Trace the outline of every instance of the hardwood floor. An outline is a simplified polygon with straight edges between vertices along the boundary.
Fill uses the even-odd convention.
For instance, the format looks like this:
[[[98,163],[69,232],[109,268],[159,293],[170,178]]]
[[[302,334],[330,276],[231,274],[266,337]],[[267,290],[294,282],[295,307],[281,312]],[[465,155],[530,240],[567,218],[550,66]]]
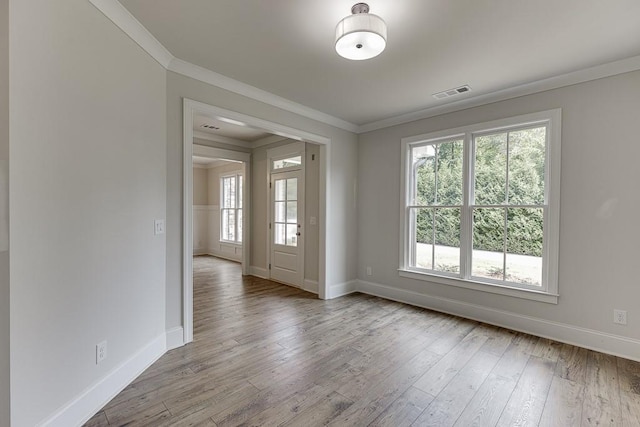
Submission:
[[[241,277],[239,264],[210,257],[194,258],[194,343],[167,353],[103,408],[86,426],[301,426],[331,425],[336,426],[589,426],[593,425],[640,426],[640,363],[634,362],[540,338],[365,295],[356,294],[325,302],[306,292],[253,277]]]

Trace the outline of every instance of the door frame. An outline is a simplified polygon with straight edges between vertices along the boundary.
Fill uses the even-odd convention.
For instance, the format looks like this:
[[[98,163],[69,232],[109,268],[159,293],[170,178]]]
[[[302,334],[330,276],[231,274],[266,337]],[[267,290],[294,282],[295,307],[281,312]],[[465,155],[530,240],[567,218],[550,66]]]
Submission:
[[[194,139],[193,122],[195,115],[200,113],[224,120],[231,120],[281,136],[303,142],[308,142],[320,145],[319,216],[318,220],[319,232],[319,260],[318,295],[320,299],[326,299],[328,295],[326,279],[327,265],[327,234],[326,219],[329,208],[329,193],[330,171],[329,162],[331,146],[331,139],[326,137],[241,113],[186,98],[183,98],[183,190],[182,205],[183,209],[182,234],[183,273],[182,277],[183,327],[183,340],[185,345],[193,340],[193,248],[192,243],[193,217],[193,168],[192,157],[194,153],[193,137]],[[250,245],[246,243],[243,247],[243,258],[246,262],[249,271],[251,261],[249,256],[245,257],[245,246],[250,254]],[[250,216],[246,215],[242,221],[250,221]],[[243,270],[244,275],[252,272]],[[239,153],[234,151],[228,150],[232,153]],[[251,199],[246,199],[249,204]]]

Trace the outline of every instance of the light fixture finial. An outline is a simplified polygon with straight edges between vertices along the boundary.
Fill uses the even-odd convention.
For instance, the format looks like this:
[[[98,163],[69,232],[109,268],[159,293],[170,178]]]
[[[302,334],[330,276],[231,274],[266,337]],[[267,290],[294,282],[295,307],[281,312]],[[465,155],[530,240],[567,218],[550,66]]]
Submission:
[[[380,54],[386,48],[387,31],[386,24],[379,16],[369,13],[369,6],[365,3],[357,3],[351,8],[352,14],[339,22],[336,28],[336,40],[335,47],[338,54],[343,57],[353,60],[363,60],[372,58]]]

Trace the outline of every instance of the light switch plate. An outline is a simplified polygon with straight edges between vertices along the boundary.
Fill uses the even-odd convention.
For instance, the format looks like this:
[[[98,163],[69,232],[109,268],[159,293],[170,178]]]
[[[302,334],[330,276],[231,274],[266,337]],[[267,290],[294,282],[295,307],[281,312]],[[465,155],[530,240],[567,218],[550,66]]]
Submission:
[[[163,219],[156,219],[154,222],[154,234],[157,235],[164,234],[165,232],[165,223]]]

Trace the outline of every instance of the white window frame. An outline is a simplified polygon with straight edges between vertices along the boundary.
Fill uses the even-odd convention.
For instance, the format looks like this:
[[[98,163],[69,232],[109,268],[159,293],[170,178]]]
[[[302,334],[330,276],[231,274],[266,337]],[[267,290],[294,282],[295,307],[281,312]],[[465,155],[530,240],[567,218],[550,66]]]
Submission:
[[[238,245],[242,245],[242,240],[238,240],[238,238],[242,238],[242,236],[238,229],[240,223],[238,220],[238,212],[243,210],[243,206],[237,207],[240,205],[239,200],[243,195],[239,188],[239,183],[241,179],[243,188],[245,184],[244,181],[243,174],[239,173],[232,173],[220,176],[220,237],[219,241],[223,243],[228,243]],[[236,192],[235,208],[225,208],[224,205],[224,180],[230,178],[235,178]],[[223,212],[226,210],[233,210],[235,215],[234,228],[234,232],[235,240],[228,240],[223,238]]]
[[[558,267],[559,245],[561,141],[561,109],[555,109],[441,131],[404,138],[402,140],[400,225],[399,275],[404,277],[543,302],[557,304],[558,300]],[[495,281],[479,277],[471,276],[472,232],[472,207],[470,203],[473,191],[474,136],[528,127],[538,125],[547,126],[545,150],[545,189],[542,264],[542,286],[537,287]],[[463,191],[463,206],[461,210],[461,240],[460,275],[411,267],[412,246],[410,212],[412,175],[411,154],[412,147],[425,144],[449,141],[457,138],[464,140]]]

